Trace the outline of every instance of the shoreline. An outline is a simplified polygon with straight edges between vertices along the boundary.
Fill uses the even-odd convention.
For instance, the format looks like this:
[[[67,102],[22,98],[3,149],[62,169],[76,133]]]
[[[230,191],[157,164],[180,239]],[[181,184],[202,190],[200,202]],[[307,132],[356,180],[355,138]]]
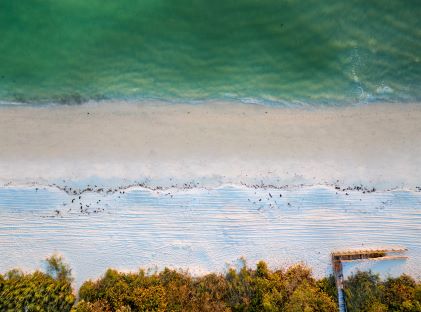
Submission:
[[[415,193],[421,193],[421,187],[417,186],[413,189],[409,188],[397,188],[383,189],[369,188],[363,185],[351,186],[342,186],[335,184],[316,184],[282,185],[278,186],[274,185],[248,185],[243,183],[237,184],[227,183],[212,187],[197,185],[193,183],[189,184],[165,186],[155,186],[144,183],[122,184],[106,185],[108,186],[86,184],[80,181],[62,181],[62,184],[44,184],[36,182],[30,182],[23,184],[16,184],[10,181],[0,186],[2,189],[20,189],[37,190],[42,189],[52,191],[59,191],[71,196],[94,193],[103,195],[120,193],[121,192],[144,191],[158,194],[165,191],[183,193],[189,193],[199,191],[209,191],[230,188],[241,190],[244,189],[290,191],[296,191],[300,189],[324,189],[336,191],[338,194],[353,193],[367,194],[374,193],[402,192]],[[77,188],[81,182],[84,188]]]
[[[291,108],[232,103],[182,104],[167,104],[160,102],[106,102],[70,106],[41,106],[0,107],[0,180],[0,184],[29,184],[33,182],[43,184],[59,184],[63,180],[80,181],[81,186],[96,182],[105,185],[129,185],[147,181],[150,187],[168,187],[196,182],[203,187],[217,187],[224,184],[269,185],[277,186],[294,185],[340,185],[346,188],[358,185],[380,189],[415,189],[420,186],[421,162],[421,106],[414,104],[371,104],[367,106],[304,108]]]

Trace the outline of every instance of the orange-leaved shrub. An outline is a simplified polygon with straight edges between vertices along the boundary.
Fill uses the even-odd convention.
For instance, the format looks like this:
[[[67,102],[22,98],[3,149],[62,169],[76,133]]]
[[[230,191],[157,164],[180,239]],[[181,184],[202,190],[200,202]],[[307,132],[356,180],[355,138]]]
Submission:
[[[264,261],[259,262],[255,269],[249,268],[243,260],[242,266],[237,270],[233,268],[229,269],[226,274],[210,274],[198,277],[193,277],[187,272],[172,270],[168,268],[148,275],[143,269],[136,273],[124,273],[109,269],[102,278],[94,282],[89,280],[83,284],[79,291],[80,302],[74,308],[74,312],[91,311],[204,311],[220,312],[233,311],[337,311],[335,294],[325,290],[334,288],[334,280],[326,279],[317,281],[312,275],[310,270],[302,265],[297,265],[285,270],[270,270]]]

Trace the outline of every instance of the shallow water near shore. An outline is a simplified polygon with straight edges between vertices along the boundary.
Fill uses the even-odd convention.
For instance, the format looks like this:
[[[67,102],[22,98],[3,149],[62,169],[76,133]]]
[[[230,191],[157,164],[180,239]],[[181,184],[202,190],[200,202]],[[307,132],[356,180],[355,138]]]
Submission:
[[[99,277],[108,266],[126,270],[135,270],[140,267],[170,267],[188,269],[195,274],[213,271],[222,271],[243,255],[251,264],[261,259],[267,260],[271,266],[285,266],[301,261],[311,266],[317,276],[322,276],[330,272],[330,253],[333,249],[374,247],[402,245],[408,248],[409,260],[398,264],[400,271],[410,274],[417,278],[421,278],[421,246],[419,242],[421,235],[421,192],[395,191],[365,193],[357,191],[343,191],[321,186],[281,189],[258,189],[226,185],[220,188],[183,190],[179,189],[153,190],[133,188],[112,193],[86,192],[80,195],[70,195],[56,188],[30,187],[0,187],[0,272],[16,267],[28,270],[41,266],[44,258],[55,251],[61,253],[70,264],[78,285],[85,279]]]
[[[343,105],[362,102],[408,102],[421,100],[420,82],[421,68],[420,22],[421,4],[414,1],[342,1],[254,0],[174,1],[160,0],[135,2],[126,0],[116,2],[69,0],[38,2],[5,0],[0,3],[0,96],[2,102],[78,104],[88,100],[159,99],[168,101],[233,100],[274,105]]]

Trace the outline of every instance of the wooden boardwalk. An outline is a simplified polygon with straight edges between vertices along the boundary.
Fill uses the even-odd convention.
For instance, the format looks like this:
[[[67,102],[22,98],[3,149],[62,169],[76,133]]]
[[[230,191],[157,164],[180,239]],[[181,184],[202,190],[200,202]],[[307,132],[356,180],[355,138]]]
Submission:
[[[352,249],[332,252],[332,264],[334,276],[336,281],[336,285],[338,293],[338,304],[340,312],[346,312],[347,310],[344,289],[343,263],[346,263],[358,261],[383,261],[388,260],[407,259],[407,257],[399,254],[406,252],[408,250],[403,247],[396,247],[392,248]]]

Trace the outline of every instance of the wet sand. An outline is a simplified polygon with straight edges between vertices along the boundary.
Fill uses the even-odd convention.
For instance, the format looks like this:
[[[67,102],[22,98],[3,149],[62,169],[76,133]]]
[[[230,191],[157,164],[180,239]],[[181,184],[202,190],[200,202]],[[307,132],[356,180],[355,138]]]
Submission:
[[[0,184],[34,182],[49,183],[53,181],[98,179],[103,180],[132,181],[145,180],[154,185],[182,184],[193,180],[202,185],[216,186],[223,183],[270,184],[276,185],[295,184],[312,184],[373,185],[379,188],[413,188],[420,185],[421,167],[421,106],[408,104],[381,104],[343,108],[300,109],[278,108],[232,103],[215,103],[194,105],[151,103],[93,103],[76,106],[13,107],[0,107]]]

